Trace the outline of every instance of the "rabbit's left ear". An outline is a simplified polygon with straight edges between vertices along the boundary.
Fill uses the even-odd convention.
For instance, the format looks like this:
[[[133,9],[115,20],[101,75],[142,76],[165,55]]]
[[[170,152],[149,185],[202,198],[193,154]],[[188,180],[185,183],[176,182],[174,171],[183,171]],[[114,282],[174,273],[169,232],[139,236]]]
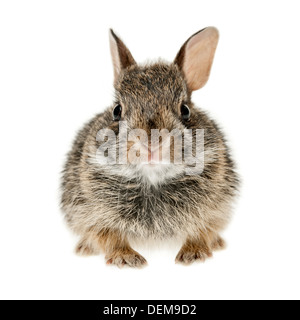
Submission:
[[[210,72],[215,52],[218,42],[219,37],[219,33],[217,29],[213,27],[209,27],[202,30],[195,34],[187,40],[181,48],[175,59],[174,63],[178,65],[182,72],[183,72],[187,82],[188,88],[191,92],[199,89],[205,85],[209,77]]]
[[[109,36],[110,43],[110,47],[112,59],[114,70],[114,81],[116,82],[119,76],[121,70],[131,66],[132,65],[136,64],[136,63],[130,52],[126,46],[120,38],[116,35],[112,29],[110,29]]]

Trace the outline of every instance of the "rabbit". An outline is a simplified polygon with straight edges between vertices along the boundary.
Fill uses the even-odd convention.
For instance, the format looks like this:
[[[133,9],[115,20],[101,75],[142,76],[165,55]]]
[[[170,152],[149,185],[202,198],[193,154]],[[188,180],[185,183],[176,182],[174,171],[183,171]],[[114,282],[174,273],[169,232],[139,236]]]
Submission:
[[[220,34],[215,27],[208,27],[192,35],[182,46],[172,63],[161,61],[138,65],[129,50],[112,29],[109,30],[110,48],[113,63],[115,98],[114,103],[102,113],[97,115],[80,130],[68,155],[62,175],[62,190],[61,205],[67,225],[81,238],[76,248],[76,253],[84,256],[105,254],[106,263],[111,266],[140,268],[147,265],[146,259],[132,248],[130,242],[137,240],[144,242],[152,240],[164,241],[177,238],[182,240],[182,246],[175,260],[176,263],[187,265],[197,262],[202,262],[211,257],[214,251],[225,248],[225,242],[220,235],[231,219],[233,204],[239,190],[239,178],[224,136],[216,123],[206,113],[195,106],[191,99],[192,92],[202,88],[208,80]],[[111,159],[107,151],[97,159],[97,151],[106,144],[107,148],[120,146],[120,122],[128,124],[126,130],[142,129],[148,134],[154,130],[176,130],[183,133],[185,129],[195,130],[204,130],[203,171],[187,172],[188,165],[184,162],[178,164],[174,162],[174,154],[175,146],[171,147],[171,163],[162,163],[159,156],[157,162],[100,162],[100,158]],[[139,149],[151,160],[154,153],[161,151],[161,144],[153,153],[148,145]],[[98,132],[104,129],[115,134],[116,140],[102,139]],[[128,141],[124,159],[128,160],[131,148],[136,148],[132,141]],[[120,158],[120,150],[115,156]]]

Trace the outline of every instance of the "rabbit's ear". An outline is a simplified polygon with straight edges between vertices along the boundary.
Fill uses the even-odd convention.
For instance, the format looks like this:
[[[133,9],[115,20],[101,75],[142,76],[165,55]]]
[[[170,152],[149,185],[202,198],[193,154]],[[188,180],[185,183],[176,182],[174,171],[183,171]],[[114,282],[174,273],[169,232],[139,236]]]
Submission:
[[[195,34],[187,40],[181,48],[175,59],[174,63],[178,65],[184,74],[190,91],[198,90],[205,85],[209,77],[210,72],[215,52],[218,42],[219,37],[219,33],[217,29],[213,27],[209,27],[202,30]]]
[[[136,63],[127,47],[125,45],[120,38],[116,35],[112,29],[111,28],[109,33],[110,43],[110,47],[112,58],[114,70],[114,76],[115,82],[117,81],[120,71]]]

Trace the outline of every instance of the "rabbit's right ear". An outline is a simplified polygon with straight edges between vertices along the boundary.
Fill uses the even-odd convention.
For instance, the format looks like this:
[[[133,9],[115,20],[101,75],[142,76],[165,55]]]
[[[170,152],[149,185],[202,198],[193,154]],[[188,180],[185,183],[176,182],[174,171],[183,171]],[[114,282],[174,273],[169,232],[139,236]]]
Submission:
[[[114,69],[114,82],[116,83],[117,80],[122,69],[124,69],[131,66],[132,65],[136,64],[136,63],[130,52],[120,38],[116,35],[112,29],[110,29],[109,35],[110,43],[110,47],[112,58],[113,65]]]
[[[195,34],[187,40],[181,48],[174,61],[179,67],[183,73],[186,79],[188,87],[190,91],[198,90],[205,85],[209,77],[210,72],[219,38],[219,34],[217,29],[213,27],[209,27],[202,30]]]

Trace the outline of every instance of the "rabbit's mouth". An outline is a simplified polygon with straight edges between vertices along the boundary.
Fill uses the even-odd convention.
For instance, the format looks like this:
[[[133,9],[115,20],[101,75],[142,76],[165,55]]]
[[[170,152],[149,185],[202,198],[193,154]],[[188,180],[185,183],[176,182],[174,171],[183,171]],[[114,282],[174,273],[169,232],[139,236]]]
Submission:
[[[171,152],[170,151],[170,145],[168,141],[168,143],[160,144],[156,146],[149,144],[139,144],[138,149],[134,155],[134,157],[131,156],[131,153],[128,153],[128,160],[130,164],[139,164],[148,166],[153,168],[162,165],[167,165],[173,162],[170,156]],[[138,156],[136,158],[135,156],[136,154]]]

